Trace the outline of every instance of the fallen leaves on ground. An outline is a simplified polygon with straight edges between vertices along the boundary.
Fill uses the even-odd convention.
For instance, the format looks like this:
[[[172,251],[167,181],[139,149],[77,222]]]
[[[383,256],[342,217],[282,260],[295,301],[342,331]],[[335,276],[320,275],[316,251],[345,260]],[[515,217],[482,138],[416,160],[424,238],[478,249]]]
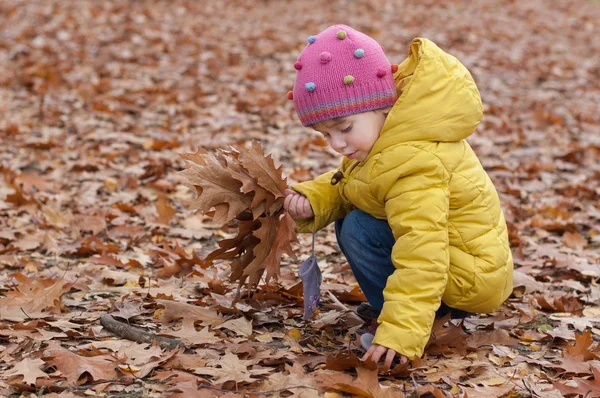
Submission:
[[[600,244],[600,185],[599,40],[600,2],[568,0],[550,6],[541,0],[499,3],[492,1],[353,2],[287,1],[188,2],[183,0],[146,2],[115,0],[100,2],[4,0],[0,4],[0,236],[0,392],[1,396],[69,394],[191,397],[236,396],[258,392],[300,397],[331,396],[524,397],[599,396]],[[345,22],[379,39],[393,63],[401,62],[413,37],[428,37],[461,60],[473,74],[483,98],[485,116],[477,132],[468,139],[497,188],[505,211],[516,268],[514,294],[498,312],[437,323],[424,357],[407,368],[378,373],[362,366],[356,335],[361,325],[350,311],[365,299],[340,252],[331,226],[318,233],[315,247],[323,273],[322,305],[311,322],[302,322],[303,302],[297,268],[310,251],[310,236],[300,235],[294,248],[298,261],[288,256],[293,232],[291,220],[268,221],[259,217],[267,211],[277,212],[281,179],[292,185],[339,166],[340,159],[314,130],[301,126],[286,95],[295,77],[293,64],[307,37],[336,22]],[[122,340],[100,327],[99,318],[105,314],[158,336],[181,339],[183,346],[173,350]],[[200,173],[204,161],[215,183],[236,186],[232,197],[191,186],[184,173]],[[244,197],[245,208],[228,206],[236,194]],[[227,222],[247,208],[248,216]],[[246,252],[231,250],[243,241]],[[253,287],[238,282],[252,277]]]

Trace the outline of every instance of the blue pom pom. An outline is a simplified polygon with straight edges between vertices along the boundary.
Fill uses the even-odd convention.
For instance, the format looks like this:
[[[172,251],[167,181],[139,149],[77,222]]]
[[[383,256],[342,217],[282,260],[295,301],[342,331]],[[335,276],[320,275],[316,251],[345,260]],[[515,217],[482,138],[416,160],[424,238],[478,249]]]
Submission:
[[[364,56],[365,52],[363,49],[357,49],[356,51],[355,49],[354,56],[357,58],[362,58]]]
[[[308,82],[310,83],[306,83],[305,86],[306,90],[310,92],[314,91],[316,88],[316,86],[314,82]]]
[[[312,44],[313,43],[316,41],[316,36],[312,35],[313,36],[309,36],[308,39],[308,43]]]

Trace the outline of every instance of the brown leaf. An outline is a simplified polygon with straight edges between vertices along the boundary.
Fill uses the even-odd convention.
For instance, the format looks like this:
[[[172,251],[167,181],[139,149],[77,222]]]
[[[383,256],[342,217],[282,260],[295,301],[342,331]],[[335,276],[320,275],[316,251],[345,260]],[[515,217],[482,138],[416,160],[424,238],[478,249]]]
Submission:
[[[587,361],[599,358],[597,353],[600,348],[600,344],[592,352],[591,347],[595,341],[592,338],[592,334],[590,330],[585,330],[582,334],[576,333],[575,336],[575,344],[569,344],[567,348],[567,352],[569,356],[576,357],[581,356],[585,362]]]
[[[167,322],[181,318],[201,321],[203,325],[217,326],[226,321],[220,316],[219,316],[215,310],[169,300],[156,300],[157,303],[165,307],[161,320]]]
[[[250,207],[252,211],[254,219],[258,217],[273,204],[276,198],[274,195],[258,184],[258,182],[239,164],[237,159],[233,158],[231,159],[225,158],[228,167],[226,169],[231,176],[242,183],[241,192],[246,193],[253,194],[253,198]],[[265,204],[261,207],[258,206],[265,200]]]
[[[253,330],[252,325],[252,321],[247,319],[244,317],[240,317],[238,318],[229,320],[223,323],[216,327],[216,328],[220,329],[224,328],[234,332],[235,333],[240,336],[247,337],[251,335]]]
[[[563,312],[579,313],[583,310],[583,306],[580,302],[579,298],[575,296],[569,295],[563,295],[553,298],[551,304],[547,297],[538,294],[534,296],[537,302],[541,308],[554,311]]]
[[[503,398],[509,396],[510,392],[513,390],[513,386],[508,386],[504,383],[499,386],[487,386],[483,387],[477,386],[473,387],[469,387],[459,386],[465,394],[464,396],[470,398]]]
[[[563,236],[563,241],[566,246],[573,249],[578,250],[582,250],[588,246],[588,240],[580,234],[576,232],[570,232],[566,231]]]
[[[171,205],[165,195],[159,195],[156,205],[156,210],[159,216],[154,220],[158,223],[162,224],[169,225],[174,216],[176,211]]]
[[[550,364],[546,367],[562,369],[566,372],[572,374],[578,374],[583,375],[590,374],[593,368],[586,362],[598,358],[597,353],[599,349],[597,346],[594,350],[589,349],[593,343],[590,330],[586,330],[581,334],[575,334],[575,343],[568,346],[559,364]]]
[[[431,385],[426,385],[428,386],[421,386],[417,389],[416,393],[418,397],[429,397],[433,396],[433,398],[446,398],[446,394],[441,390],[435,386]]]
[[[46,317],[50,313],[61,313],[61,296],[70,289],[70,285],[64,283],[66,282],[60,279],[56,280],[30,279],[20,274],[13,275],[19,282],[18,290],[6,292],[6,298],[0,300],[0,310],[3,319],[17,321],[21,321],[30,318]]]
[[[199,331],[197,331],[194,325],[194,320],[191,318],[183,318],[182,325],[180,329],[176,331],[170,331],[161,333],[161,335],[176,337],[181,338],[187,345],[203,345],[207,344],[210,345],[221,342],[221,338],[217,337],[214,333],[210,332],[208,326]]]
[[[259,218],[260,224],[261,224],[259,229],[253,232],[253,235],[261,241],[254,247],[253,252],[254,257],[251,263],[244,269],[243,273],[244,277],[249,277],[249,282],[251,286],[255,286],[260,279],[266,267],[265,260],[271,251],[275,237],[277,232],[278,222],[274,217],[269,216]]]
[[[516,269],[513,273],[513,283],[514,289],[521,286],[525,286],[525,293],[530,293],[538,291],[544,291],[544,284],[535,280],[534,278]]]
[[[265,157],[263,148],[258,141],[252,141],[252,150],[240,150],[240,162],[258,182],[259,185],[266,189],[278,198],[286,196],[283,193],[287,186],[286,180],[282,178],[282,168],[276,169],[273,161],[270,155]]]
[[[138,316],[148,311],[142,308],[143,303],[141,301],[137,301],[123,297],[122,299],[115,302],[115,307],[118,311],[111,312],[112,315],[118,317],[128,320],[131,318]]]
[[[488,345],[517,345],[520,340],[510,337],[508,331],[501,329],[490,331],[479,331],[475,332],[465,340],[468,347],[476,349]]]
[[[435,319],[430,338],[426,347],[427,353],[431,350],[436,350],[446,346],[449,347],[459,347],[465,345],[468,335],[464,330],[462,322],[456,325],[451,322],[447,322],[450,320],[450,314],[440,319]]]
[[[44,358],[48,364],[53,366],[60,371],[63,377],[65,377],[70,384],[76,384],[77,380],[85,373],[88,373],[94,381],[107,381],[115,379],[117,376],[115,369],[118,363],[115,359],[107,355],[103,355],[91,357],[85,357],[75,354],[68,350],[61,347],[59,343],[55,342],[51,342],[49,346],[44,352]]]
[[[259,391],[283,391],[289,388],[289,392],[294,393],[296,397],[303,398],[319,398],[323,396],[318,391],[316,382],[310,374],[305,374],[302,366],[298,362],[294,362],[293,366],[286,365],[286,373],[276,373],[269,376],[267,380],[259,387]]]
[[[195,163],[189,163],[190,167],[180,172],[187,182],[195,186],[198,195],[191,205],[191,209],[198,209],[206,214],[214,207],[216,211],[213,219],[215,223],[222,224],[226,223],[248,208],[252,202],[252,196],[240,192],[241,183],[232,177],[224,168],[224,161],[212,154],[206,154],[202,156],[206,164],[202,165]]]
[[[296,258],[290,243],[298,242],[296,234],[296,226],[295,222],[289,214],[285,213],[279,221],[279,223],[270,252],[264,261],[267,272],[266,275],[265,282],[268,283],[271,278],[279,275],[280,271],[280,264],[283,252],[293,259],[297,259]]]
[[[49,375],[40,369],[46,364],[42,359],[38,358],[25,358],[4,373],[5,376],[13,377],[21,375],[22,377],[21,382],[35,386],[37,378],[49,378]]]
[[[6,202],[14,204],[17,206],[22,206],[30,204],[35,204],[36,202],[33,195],[28,195],[24,192],[22,188],[22,184],[19,184],[17,178],[13,172],[4,168],[0,168],[3,173],[4,178],[5,182],[8,187],[13,192],[6,195]]]
[[[568,395],[579,395],[584,397],[595,398],[600,397],[600,371],[596,367],[592,367],[592,371],[594,376],[593,380],[577,378],[573,380],[577,385],[577,387],[568,386],[558,381],[551,380],[553,386],[563,394]]]
[[[124,268],[126,267],[124,263],[123,263],[118,259],[114,257],[107,253],[103,252],[101,256],[94,256],[88,259],[91,263],[104,265],[115,266],[119,268]]]
[[[332,355],[328,355],[326,359],[326,369],[337,371],[342,371],[357,368],[362,366],[362,365],[359,359],[353,352],[349,351],[341,351],[343,352],[336,353]]]
[[[357,378],[353,379],[351,375],[345,373],[330,371],[331,370],[314,372],[315,378],[319,386],[327,391],[333,390],[354,395],[355,396],[373,398],[403,398],[404,394],[398,389],[387,388],[383,389],[379,383],[378,370],[370,370],[366,368],[360,367],[356,368],[357,374]]]
[[[85,231],[91,231],[93,235],[97,235],[101,232],[105,230],[107,226],[106,221],[104,215],[81,215],[76,218],[76,224],[79,229]],[[117,230],[124,226],[115,226],[111,231],[116,229]]]
[[[212,382],[216,385],[221,385],[228,381],[233,381],[237,383],[253,383],[259,380],[251,378],[250,376],[270,373],[271,369],[254,366],[254,361],[250,360],[241,360],[235,355],[231,353],[224,353],[226,354],[216,360],[208,362],[214,367],[202,367],[194,369],[194,372],[198,374],[211,375],[216,379]]]

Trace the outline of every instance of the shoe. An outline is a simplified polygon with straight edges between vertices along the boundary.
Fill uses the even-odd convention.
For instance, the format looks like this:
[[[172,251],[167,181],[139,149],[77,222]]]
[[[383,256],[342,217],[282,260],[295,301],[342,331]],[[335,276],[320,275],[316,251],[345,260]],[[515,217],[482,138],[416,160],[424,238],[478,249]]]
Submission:
[[[450,307],[442,302],[439,308],[436,312],[436,319],[442,318],[450,313],[451,319],[463,319],[470,316],[475,314],[468,312]]]
[[[356,312],[358,316],[366,322],[369,322],[373,320],[377,320],[377,319],[382,311],[376,309],[372,307],[369,303],[363,302],[357,307]]]

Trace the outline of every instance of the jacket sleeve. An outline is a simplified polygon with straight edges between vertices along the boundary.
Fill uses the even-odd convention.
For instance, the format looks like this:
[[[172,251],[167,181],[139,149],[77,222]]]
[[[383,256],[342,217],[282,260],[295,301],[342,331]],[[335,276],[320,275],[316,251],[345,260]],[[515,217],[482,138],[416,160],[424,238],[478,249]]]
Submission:
[[[311,205],[314,215],[314,219],[296,221],[298,232],[315,232],[323,228],[332,222],[345,216],[353,207],[351,203],[341,196],[339,185],[331,185],[331,179],[337,170],[333,170],[322,175],[313,180],[294,185],[292,189],[302,194],[307,197]]]
[[[449,252],[448,223],[449,203],[448,174],[442,163],[435,155],[407,144],[399,153],[396,149],[391,156],[383,156],[374,169],[373,193],[385,203],[386,215],[396,241],[392,251],[392,261],[396,269],[388,279],[383,293],[384,302],[374,343],[390,348],[409,358],[420,357],[430,336],[435,316],[447,283],[449,264]]]

